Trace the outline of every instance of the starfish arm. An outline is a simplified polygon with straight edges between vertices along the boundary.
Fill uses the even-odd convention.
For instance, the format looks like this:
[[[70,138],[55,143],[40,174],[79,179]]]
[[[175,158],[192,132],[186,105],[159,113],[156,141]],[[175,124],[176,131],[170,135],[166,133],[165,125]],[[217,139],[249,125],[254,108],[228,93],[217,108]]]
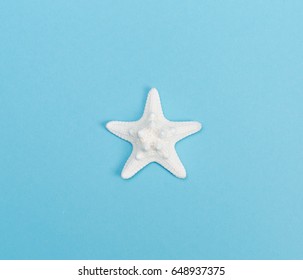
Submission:
[[[174,136],[175,142],[177,142],[186,137],[195,133],[196,133],[202,129],[202,124],[198,122],[194,121],[190,121],[186,122],[170,122],[170,126],[174,129]]]
[[[173,174],[177,177],[182,179],[186,178],[186,172],[185,168],[182,163],[174,147],[174,146],[170,149],[169,153],[166,158],[163,158],[158,161],[157,162]]]
[[[133,138],[131,134],[132,129],[136,124],[138,122],[127,122],[115,121],[111,121],[106,124],[106,127],[110,132],[123,139],[130,142]]]
[[[136,149],[134,148],[132,153],[125,164],[123,169],[121,173],[121,177],[124,179],[128,179],[132,177],[143,168],[151,162],[148,158],[137,159],[136,157],[137,153]]]
[[[157,90],[158,89],[153,88],[149,91],[148,96],[146,102],[146,103],[143,116],[147,116],[152,113],[156,114],[158,117],[162,118],[164,117],[162,108],[159,94]]]

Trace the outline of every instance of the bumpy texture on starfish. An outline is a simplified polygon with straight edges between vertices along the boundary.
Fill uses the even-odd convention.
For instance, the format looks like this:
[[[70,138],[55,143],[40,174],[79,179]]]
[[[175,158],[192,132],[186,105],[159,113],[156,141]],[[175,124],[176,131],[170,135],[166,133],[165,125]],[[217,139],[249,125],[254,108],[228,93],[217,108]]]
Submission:
[[[106,124],[108,130],[119,137],[133,144],[133,150],[123,169],[121,174],[122,178],[126,179],[130,178],[147,165],[152,162],[156,162],[168,170],[178,178],[186,178],[186,171],[176,152],[175,147],[176,142],[186,137],[199,131],[203,126],[198,122],[193,121],[187,122],[174,122],[167,120],[164,116],[158,92],[155,88],[152,88],[148,95],[143,116],[138,121],[130,122],[111,121]]]

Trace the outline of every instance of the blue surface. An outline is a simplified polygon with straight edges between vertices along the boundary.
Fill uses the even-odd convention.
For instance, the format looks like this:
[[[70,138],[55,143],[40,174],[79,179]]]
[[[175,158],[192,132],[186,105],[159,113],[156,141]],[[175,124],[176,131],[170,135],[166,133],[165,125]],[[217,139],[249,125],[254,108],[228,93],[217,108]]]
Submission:
[[[0,1],[0,7],[0,258],[5,259],[303,259],[303,57],[303,1],[90,1]],[[188,179],[181,181],[156,164],[149,165],[128,182],[120,178],[120,172],[131,151],[131,145],[109,133],[104,126],[108,120],[136,120],[141,116],[147,93],[152,86],[158,88],[166,117],[172,120],[195,120],[203,122],[204,130],[178,143],[177,150],[188,172]]]

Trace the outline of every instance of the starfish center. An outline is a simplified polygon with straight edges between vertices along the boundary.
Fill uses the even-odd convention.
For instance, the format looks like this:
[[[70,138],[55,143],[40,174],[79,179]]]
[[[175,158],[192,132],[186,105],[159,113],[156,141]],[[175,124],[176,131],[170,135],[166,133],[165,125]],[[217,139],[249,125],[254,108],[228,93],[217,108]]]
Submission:
[[[173,131],[173,129],[165,127],[161,123],[158,119],[156,114],[152,112],[149,115],[147,119],[139,130],[135,131],[134,129],[130,129],[129,134],[137,138],[136,145],[137,143],[138,150],[136,154],[136,160],[140,160],[147,157],[152,157],[158,155],[164,158],[168,158],[169,156],[168,152],[163,149],[167,143],[166,139]]]

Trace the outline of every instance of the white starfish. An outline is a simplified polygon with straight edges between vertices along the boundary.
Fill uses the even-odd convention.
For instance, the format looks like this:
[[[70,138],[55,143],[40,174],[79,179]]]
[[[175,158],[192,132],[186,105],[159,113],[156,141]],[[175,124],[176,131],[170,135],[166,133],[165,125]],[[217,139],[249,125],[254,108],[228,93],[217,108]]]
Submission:
[[[138,121],[130,122],[111,121],[106,124],[108,130],[119,137],[129,142],[133,145],[133,150],[123,169],[121,174],[122,178],[127,179],[132,177],[140,170],[151,162],[156,162],[168,170],[177,177],[182,178],[186,178],[186,171],[175,149],[175,144],[182,139],[199,131],[202,127],[201,123],[192,121],[188,122],[175,122],[167,120],[164,116],[158,92],[154,87],[149,91],[143,115]]]

